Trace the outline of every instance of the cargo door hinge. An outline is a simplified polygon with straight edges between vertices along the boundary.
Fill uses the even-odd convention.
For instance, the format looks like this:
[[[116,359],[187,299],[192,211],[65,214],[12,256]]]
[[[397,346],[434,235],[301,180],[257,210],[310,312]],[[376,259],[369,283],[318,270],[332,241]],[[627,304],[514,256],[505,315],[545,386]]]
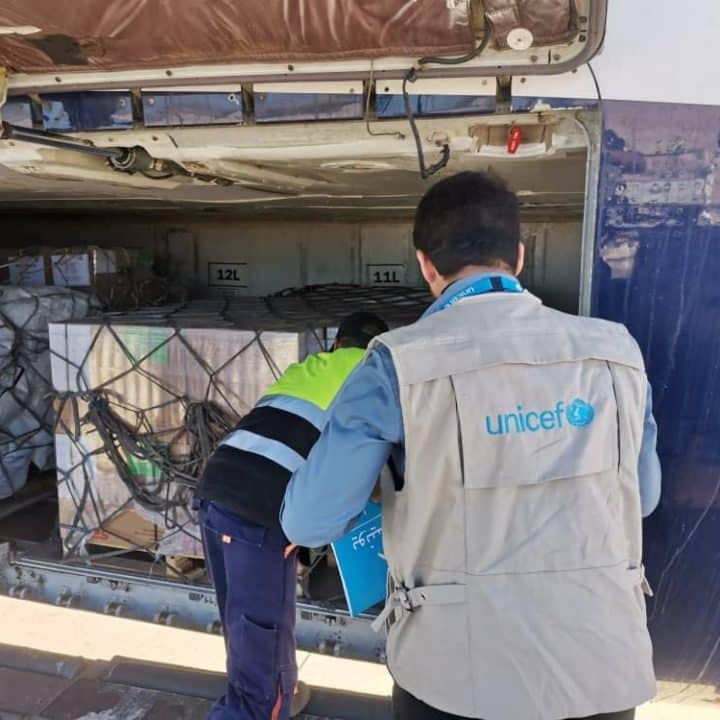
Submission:
[[[7,90],[8,80],[7,71],[5,67],[0,66],[0,109],[6,103],[7,97]]]

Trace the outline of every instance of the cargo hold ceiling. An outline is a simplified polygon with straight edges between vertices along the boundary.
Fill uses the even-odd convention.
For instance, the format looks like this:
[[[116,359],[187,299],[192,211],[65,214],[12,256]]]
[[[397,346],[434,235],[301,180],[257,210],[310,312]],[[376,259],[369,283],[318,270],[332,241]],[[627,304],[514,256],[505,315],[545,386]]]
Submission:
[[[336,217],[410,215],[428,186],[418,171],[417,148],[404,118],[366,124],[363,120],[236,126],[136,129],[77,135],[45,134],[48,145],[23,141],[30,129],[14,128],[12,137],[0,142],[0,213],[44,209],[58,211],[158,208],[180,208],[255,215],[259,213],[311,214]],[[500,115],[445,117],[423,117],[418,124],[428,162],[435,162],[443,147],[448,147],[448,164],[436,177],[472,169],[494,170],[507,179],[526,205],[573,209],[582,207],[588,132],[571,111]],[[521,130],[523,141],[512,155],[506,147],[510,129]],[[126,156],[140,161],[140,166],[126,173],[116,167]],[[68,151],[65,144],[82,145],[87,152]]]

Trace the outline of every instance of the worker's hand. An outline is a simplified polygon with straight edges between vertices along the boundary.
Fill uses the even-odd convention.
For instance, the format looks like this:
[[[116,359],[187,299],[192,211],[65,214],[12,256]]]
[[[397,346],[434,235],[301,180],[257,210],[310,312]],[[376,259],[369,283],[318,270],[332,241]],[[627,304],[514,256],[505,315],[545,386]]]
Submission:
[[[284,555],[284,559],[288,559],[292,553],[297,547],[297,545],[295,544],[290,544],[285,548]]]

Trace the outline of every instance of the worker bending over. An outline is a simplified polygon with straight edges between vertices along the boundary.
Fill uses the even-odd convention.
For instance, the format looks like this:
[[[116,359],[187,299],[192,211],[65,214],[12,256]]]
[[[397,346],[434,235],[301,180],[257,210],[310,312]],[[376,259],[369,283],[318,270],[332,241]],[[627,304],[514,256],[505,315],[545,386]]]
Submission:
[[[278,520],[285,489],[293,471],[301,466],[324,426],[327,409],[340,387],[362,358],[370,339],[388,329],[384,321],[370,313],[356,313],[344,319],[339,328],[333,351],[310,356],[302,363],[291,366],[221,443],[204,470],[196,491],[207,567],[216,590],[221,623],[226,642],[228,682],[225,695],[213,706],[210,720],[283,720],[300,711],[309,698],[305,687],[296,694],[297,673],[295,646],[296,551],[289,546]]]
[[[288,487],[281,521],[290,541],[317,547],[342,536],[362,511],[381,468],[392,454],[405,482],[383,486],[384,550],[389,566],[391,588],[382,620],[389,627],[387,658],[394,681],[394,714],[402,720],[482,718],[486,720],[554,720],[591,717],[624,720],[655,693],[651,642],[646,626],[641,521],[659,502],[660,475],[648,384],[639,347],[624,326],[597,319],[569,315],[547,308],[518,282],[524,256],[516,196],[486,174],[468,172],[443,180],[428,191],[417,209],[413,236],[420,268],[436,300],[418,323],[382,335],[337,397],[321,438]]]

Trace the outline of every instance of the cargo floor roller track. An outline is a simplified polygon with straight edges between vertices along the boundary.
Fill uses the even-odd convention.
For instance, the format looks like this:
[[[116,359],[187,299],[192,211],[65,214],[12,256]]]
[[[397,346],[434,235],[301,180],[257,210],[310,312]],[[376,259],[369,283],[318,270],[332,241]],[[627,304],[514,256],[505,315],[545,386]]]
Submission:
[[[41,558],[40,551],[19,551],[4,543],[0,547],[0,593],[13,597],[204,632],[218,633],[220,629],[215,594],[210,585],[192,584],[149,575],[146,564],[118,558],[111,564],[107,562],[100,566]],[[314,603],[305,601],[297,604],[297,636],[299,649],[353,659],[381,662],[385,660],[385,640],[383,635],[374,633],[370,626],[373,616],[369,614],[353,618],[343,609],[322,602]]]

